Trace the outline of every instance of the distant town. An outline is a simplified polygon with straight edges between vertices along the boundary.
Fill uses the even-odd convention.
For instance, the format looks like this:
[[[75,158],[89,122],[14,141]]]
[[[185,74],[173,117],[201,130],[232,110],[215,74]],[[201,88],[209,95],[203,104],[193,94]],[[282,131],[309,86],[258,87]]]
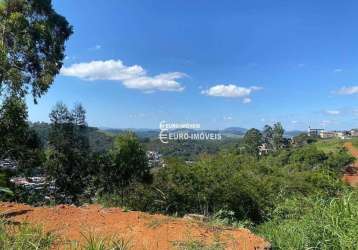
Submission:
[[[353,137],[358,137],[358,129],[345,130],[339,131],[326,131],[325,129],[317,128],[311,128],[309,127],[307,134],[309,136],[315,137],[319,137],[323,139],[334,138],[345,139],[349,139]]]

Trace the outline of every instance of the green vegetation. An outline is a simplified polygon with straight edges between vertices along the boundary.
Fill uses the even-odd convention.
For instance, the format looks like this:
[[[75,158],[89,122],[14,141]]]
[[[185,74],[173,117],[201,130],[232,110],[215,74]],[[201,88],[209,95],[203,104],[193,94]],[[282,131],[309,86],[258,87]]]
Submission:
[[[91,127],[87,127],[87,132],[89,143],[90,150],[94,152],[104,152],[110,150],[112,146],[115,137],[114,135],[110,135],[104,131],[102,131],[97,128]],[[37,122],[35,123],[30,123],[30,128],[36,132],[41,143],[45,149],[48,148],[49,139],[49,135],[51,130],[51,124],[50,124],[43,122]]]
[[[314,197],[287,200],[278,206],[271,220],[258,227],[257,231],[272,243],[273,249],[298,249],[356,249],[358,242],[357,236],[358,230],[356,219],[358,215],[358,197],[357,192],[347,192],[335,198],[326,199]]]
[[[336,152],[343,148],[342,147],[344,142],[344,140],[333,138],[335,139],[321,139],[316,142],[315,145],[319,150],[321,150],[326,153]]]
[[[338,179],[341,172],[337,171],[353,160],[351,156],[344,151],[328,155],[318,150],[313,146],[309,145],[302,148],[287,149],[261,158],[252,157],[248,155],[234,152],[223,152],[216,155],[206,155],[194,164],[189,166],[178,160],[168,161],[168,166],[155,173],[152,185],[136,185],[125,201],[126,206],[145,211],[158,211],[169,214],[176,214],[183,215],[187,213],[197,213],[210,216],[216,214],[219,210],[231,211],[237,221],[250,220],[256,223],[261,223],[267,218],[281,201],[287,198],[296,196],[319,195],[323,197],[333,196],[344,189],[344,184]]]
[[[9,224],[6,220],[2,219],[0,221],[0,250],[46,250],[53,249],[53,244],[60,244],[61,240],[51,233],[45,233],[41,227],[37,226],[31,226],[27,224],[13,225]],[[123,237],[102,238],[92,233],[88,234],[83,233],[84,243],[82,244],[75,243],[64,249],[79,250],[128,250],[132,249],[132,243],[130,239]]]
[[[57,188],[55,195],[56,202],[72,202],[78,204],[79,200],[78,196],[84,192],[85,188],[86,178],[89,173],[88,164],[89,147],[86,132],[87,125],[85,119],[85,112],[81,105],[77,105],[71,112],[63,103],[58,103],[51,112],[50,117],[52,124],[49,139],[49,149],[47,153],[46,170],[50,178],[54,181]]]
[[[244,148],[246,153],[256,156],[260,155],[259,154],[259,147],[263,142],[263,137],[260,131],[256,129],[251,129],[247,131],[243,139],[244,143]]]
[[[353,138],[352,140],[351,138],[352,145],[356,148],[358,149],[358,138]]]
[[[11,97],[6,97],[0,106],[0,159],[11,158],[9,159],[14,159],[18,162],[19,170],[24,174],[34,171],[34,169],[42,163],[44,156],[39,139],[34,131],[30,129],[27,120],[27,108],[24,100],[15,96],[9,96]]]
[[[50,1],[22,0],[4,0],[0,9],[0,83],[1,95],[8,94],[8,96],[24,98],[30,89],[35,102],[45,93],[53,82],[54,78],[59,72],[62,66],[62,61],[64,58],[65,42],[72,33],[72,29],[65,18],[55,12]]]
[[[39,227],[35,227],[25,224],[19,226],[9,225],[5,220],[1,219],[0,222],[0,250],[43,250],[50,249],[56,238],[50,233],[46,233]]]
[[[77,246],[72,248],[72,249],[93,250],[128,250],[132,249],[132,245],[131,240],[123,237],[113,237],[109,239],[103,238],[101,238],[91,233],[92,234],[82,234],[85,240],[85,243],[81,246]]]
[[[181,160],[191,161],[195,161],[199,159],[201,154],[215,154],[223,150],[230,150],[237,149],[241,146],[242,142],[242,138],[231,138],[223,137],[222,141],[189,141],[191,140],[183,141],[171,141],[167,144],[162,144],[159,139],[146,140],[142,140],[143,145],[146,150],[156,151],[163,155],[164,158],[177,158]],[[155,135],[158,136],[158,133]]]

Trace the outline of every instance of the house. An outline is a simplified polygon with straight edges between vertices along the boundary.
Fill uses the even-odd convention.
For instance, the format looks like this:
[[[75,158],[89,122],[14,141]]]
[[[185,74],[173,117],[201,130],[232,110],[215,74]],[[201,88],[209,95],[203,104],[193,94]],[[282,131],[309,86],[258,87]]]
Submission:
[[[350,135],[353,137],[357,137],[358,135],[358,129],[351,129],[350,131]]]
[[[320,138],[324,139],[333,138],[345,139],[349,139],[351,135],[351,132],[349,131],[325,131],[321,130],[319,134]],[[358,134],[357,135],[358,137]]]
[[[336,135],[336,133],[331,131],[327,131],[322,130],[319,134],[320,138],[326,139],[335,137]]]
[[[325,130],[323,129],[311,128],[309,127],[307,135],[310,136],[319,136],[321,131]]]
[[[259,155],[262,155],[267,154],[271,151],[273,150],[269,148],[267,144],[268,143],[264,143],[258,147],[259,151]]]
[[[350,135],[351,135],[350,132],[346,131],[335,131],[335,135],[337,138],[344,139],[349,139]]]

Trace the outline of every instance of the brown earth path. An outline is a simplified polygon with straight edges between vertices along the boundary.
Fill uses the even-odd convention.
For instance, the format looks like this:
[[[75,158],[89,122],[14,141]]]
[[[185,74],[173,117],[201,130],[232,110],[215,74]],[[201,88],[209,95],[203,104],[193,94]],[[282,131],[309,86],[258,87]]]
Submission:
[[[352,142],[346,142],[345,141],[344,146],[356,159],[356,161],[351,166],[347,168],[343,177],[343,180],[353,187],[357,187],[358,185],[358,149],[353,146]]]
[[[197,240],[198,241],[209,243],[216,239],[225,244],[226,249],[250,250],[269,249],[269,244],[265,240],[253,234],[248,230],[244,229],[236,229],[215,227],[211,227],[200,222],[196,222],[186,219],[169,217],[157,214],[153,215],[141,212],[126,212],[119,208],[103,208],[98,205],[92,205],[80,207],[60,205],[53,207],[34,207],[27,205],[15,203],[0,203],[0,213],[13,222],[26,222],[33,224],[42,225],[45,231],[52,232],[59,237],[58,243],[53,249],[59,249],[69,248],[71,242],[83,243],[84,239],[83,234],[87,235],[93,234],[109,238],[115,236],[123,238],[130,241],[133,250],[159,250],[176,249],[173,246],[175,242],[181,242]]]

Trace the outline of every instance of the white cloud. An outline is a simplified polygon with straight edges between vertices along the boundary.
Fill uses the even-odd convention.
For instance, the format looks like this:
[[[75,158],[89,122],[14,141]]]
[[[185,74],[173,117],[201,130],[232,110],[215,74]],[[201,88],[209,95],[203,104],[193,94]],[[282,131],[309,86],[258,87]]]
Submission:
[[[344,70],[340,68],[336,68],[335,70],[334,68],[334,72],[339,73],[343,71]]]
[[[338,110],[326,110],[325,113],[329,115],[339,115],[341,112]]]
[[[241,87],[233,84],[223,85],[225,84],[220,84],[209,88],[209,89],[201,91],[201,93],[210,96],[222,97],[233,98],[241,98],[243,99],[243,103],[247,103],[251,102],[250,94],[254,91],[260,90],[263,88],[255,86],[249,87]]]
[[[250,103],[252,101],[251,98],[246,97],[246,98],[243,99],[243,103],[246,104]]]
[[[343,87],[337,91],[337,94],[344,95],[349,95],[358,94],[358,86],[352,86],[348,87]]]
[[[225,116],[223,117],[224,121],[229,121],[233,120],[233,117],[231,116]]]
[[[103,80],[120,81],[126,87],[132,89],[137,89],[142,90],[148,93],[156,90],[165,91],[182,91],[184,88],[177,80],[186,76],[186,74],[179,72],[174,72],[164,73],[153,76],[149,76],[145,70],[140,65],[127,66],[120,60],[108,60],[106,61],[93,61],[85,63],[74,64],[68,67],[63,67],[61,70],[61,75],[77,77],[81,79],[90,81],[99,80]]]
[[[292,120],[291,123],[293,124],[297,124],[299,122],[295,120]]]
[[[148,76],[142,76],[131,78],[128,79],[123,81],[123,84],[128,88],[138,89],[145,90],[150,90],[173,91],[182,91],[184,88],[176,80],[182,78],[186,76],[184,73],[178,72],[172,72],[170,73],[166,73],[157,75],[152,77]]]

